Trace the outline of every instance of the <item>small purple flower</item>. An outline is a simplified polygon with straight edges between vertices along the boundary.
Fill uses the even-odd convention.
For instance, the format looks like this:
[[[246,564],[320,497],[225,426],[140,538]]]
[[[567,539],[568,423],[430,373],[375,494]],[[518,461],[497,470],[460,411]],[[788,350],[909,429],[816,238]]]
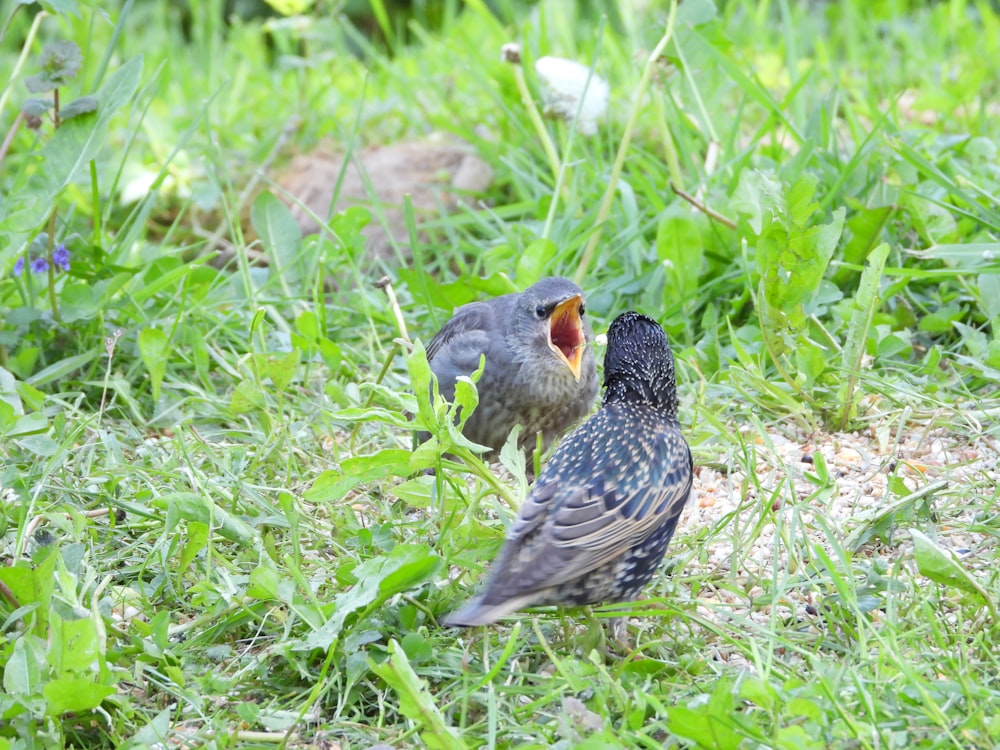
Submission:
[[[30,266],[32,273],[43,273],[49,270],[49,263],[47,259],[43,257],[39,257],[32,259]]]
[[[19,257],[14,266],[12,271],[14,276],[20,276],[23,272],[25,264],[25,260],[24,256]]]
[[[59,244],[53,252],[52,255],[52,261],[55,266],[60,269],[66,271],[70,270],[70,253],[64,244]]]

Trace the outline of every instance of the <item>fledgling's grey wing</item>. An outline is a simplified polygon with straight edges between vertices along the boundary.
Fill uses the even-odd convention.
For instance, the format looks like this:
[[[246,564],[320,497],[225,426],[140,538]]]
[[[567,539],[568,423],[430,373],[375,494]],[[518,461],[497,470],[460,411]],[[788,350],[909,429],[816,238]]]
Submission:
[[[427,358],[431,368],[438,380],[441,395],[450,400],[454,397],[455,382],[459,376],[469,376],[478,369],[482,355],[489,355],[498,346],[503,346],[505,319],[512,306],[507,299],[511,294],[489,300],[461,306],[431,340],[426,347]]]

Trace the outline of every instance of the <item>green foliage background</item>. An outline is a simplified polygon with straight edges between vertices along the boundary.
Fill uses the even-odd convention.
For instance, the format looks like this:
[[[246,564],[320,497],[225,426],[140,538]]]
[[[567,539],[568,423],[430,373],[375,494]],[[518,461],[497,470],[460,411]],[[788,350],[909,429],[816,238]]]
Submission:
[[[998,385],[1000,381],[1000,14],[988,1],[814,3],[688,0],[681,4],[539,2],[278,3],[261,17],[213,0],[192,3],[52,0],[4,7],[0,38],[0,398],[0,668],[0,747],[142,747],[181,741],[220,747],[408,747],[991,747],[1000,733],[996,660]],[[636,605],[624,654],[607,647],[600,621],[616,613],[536,615],[476,633],[441,630],[435,619],[472,590],[527,485],[522,461],[511,452],[499,477],[464,442],[447,405],[430,398],[422,346],[409,347],[385,292],[372,285],[384,272],[391,278],[409,336],[426,341],[457,305],[559,273],[581,281],[598,332],[626,308],[653,315],[669,331],[678,360],[684,427],[700,464],[737,477],[742,511],[709,528],[682,527],[646,605]],[[423,136],[441,130],[472,142],[496,172],[492,188],[433,225],[432,236],[384,262],[366,258],[360,229],[383,210],[355,208],[329,218],[330,233],[303,239],[270,178],[291,154],[330,140],[348,149]],[[817,450],[811,472],[784,466],[775,479],[772,435],[818,445],[843,433],[872,437],[873,465],[890,476],[880,512],[841,528],[822,513],[848,479],[829,468]],[[562,121],[534,120],[542,98],[532,62],[547,54],[585,62],[610,83],[612,105],[593,137]],[[993,459],[993,468],[940,467],[906,483],[895,445],[919,432]],[[765,527],[777,529],[770,576],[740,573]],[[698,565],[719,545],[733,551],[726,571]],[[502,44],[521,44],[522,67],[501,61]],[[815,491],[801,498],[788,477],[798,471]],[[468,408],[477,399],[471,384],[456,396]],[[707,605],[708,592],[723,592],[730,606]],[[71,254],[68,271],[55,263],[61,245]],[[221,251],[234,259],[225,271],[212,262]],[[413,450],[415,428],[434,438]]]

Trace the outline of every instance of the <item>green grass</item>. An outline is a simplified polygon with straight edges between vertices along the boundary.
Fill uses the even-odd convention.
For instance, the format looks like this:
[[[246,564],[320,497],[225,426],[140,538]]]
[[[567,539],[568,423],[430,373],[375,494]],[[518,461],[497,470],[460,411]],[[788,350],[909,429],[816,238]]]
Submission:
[[[998,439],[1000,360],[1000,16],[990,2],[682,3],[667,39],[668,9],[638,12],[624,2],[605,18],[557,1],[538,4],[416,3],[410,18],[374,2],[379,35],[367,36],[325,5],[303,21],[223,20],[222,2],[192,2],[189,35],[169,0],[98,7],[63,0],[37,21],[21,6],[5,10],[0,42],[0,133],[12,132],[0,171],[0,669],[0,748],[193,746],[230,747],[426,747],[993,748],[1000,733]],[[580,277],[597,331],[626,308],[653,315],[669,331],[678,360],[683,425],[700,467],[699,492],[644,600],[628,607],[628,646],[609,643],[604,623],[621,609],[524,614],[493,628],[459,632],[436,626],[479,582],[527,485],[516,456],[495,473],[464,447],[445,407],[426,398],[427,362],[405,346],[389,298],[372,283],[388,273],[410,338],[426,341],[456,305],[555,274]],[[281,205],[244,189],[261,171],[327,139],[355,147],[420,136],[440,129],[474,142],[497,174],[487,200],[439,221],[407,265],[366,261],[356,211],[331,219],[342,241],[297,238]],[[594,137],[556,121],[534,122],[500,46],[519,40],[533,106],[542,108],[531,61],[549,54],[591,63],[610,84],[612,108]],[[47,110],[37,131],[14,122],[30,94],[24,80],[41,72],[45,46],[63,40],[80,47],[80,67],[54,82],[65,117],[56,129]],[[49,257],[60,243],[72,252],[71,270],[14,275],[16,260]],[[214,235],[235,251],[235,267],[216,270]],[[272,270],[249,264],[247,251],[264,253]],[[415,428],[436,439],[413,451]]]

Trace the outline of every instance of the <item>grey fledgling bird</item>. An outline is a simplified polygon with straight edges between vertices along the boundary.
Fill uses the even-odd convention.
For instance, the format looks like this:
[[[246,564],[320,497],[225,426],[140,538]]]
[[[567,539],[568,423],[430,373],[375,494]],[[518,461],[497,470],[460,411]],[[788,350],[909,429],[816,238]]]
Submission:
[[[518,446],[528,453],[535,447],[538,432],[545,447],[590,411],[599,389],[592,343],[593,335],[585,316],[585,303],[581,288],[565,278],[548,277],[523,291],[461,306],[427,345],[427,361],[437,378],[441,395],[452,401],[458,376],[473,374],[479,367],[481,355],[485,355],[485,368],[477,385],[479,404],[464,426],[464,435],[472,441],[491,448],[491,458],[497,454],[516,424],[522,425]]]
[[[483,626],[517,610],[536,605],[580,605],[633,600],[649,582],[663,558],[692,486],[692,457],[679,425],[674,362],[666,334],[654,320],[630,311],[618,317],[610,326],[605,364],[605,398],[599,411],[559,444],[518,513],[483,593],[442,621],[447,626]]]

